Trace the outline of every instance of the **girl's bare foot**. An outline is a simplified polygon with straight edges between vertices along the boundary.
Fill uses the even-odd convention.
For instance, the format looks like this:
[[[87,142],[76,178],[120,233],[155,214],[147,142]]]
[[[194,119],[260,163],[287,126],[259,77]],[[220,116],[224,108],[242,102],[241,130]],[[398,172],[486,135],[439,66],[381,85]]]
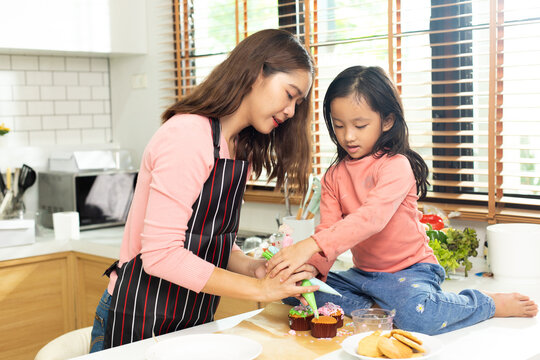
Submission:
[[[528,296],[517,293],[492,293],[483,291],[484,293],[493,299],[496,307],[494,317],[533,317],[537,315],[538,311],[538,305],[532,300]]]

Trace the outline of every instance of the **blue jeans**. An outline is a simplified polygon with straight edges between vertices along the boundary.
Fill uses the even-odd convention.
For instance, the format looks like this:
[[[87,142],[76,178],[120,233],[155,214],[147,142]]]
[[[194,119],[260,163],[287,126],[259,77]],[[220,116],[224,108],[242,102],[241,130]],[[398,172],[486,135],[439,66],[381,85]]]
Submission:
[[[90,353],[91,353],[103,350],[104,346],[104,338],[111,301],[111,296],[106,289],[99,302],[97,307],[93,326],[91,334],[91,338]]]
[[[368,272],[355,268],[340,272],[330,272],[326,283],[341,293],[342,297],[317,291],[315,295],[318,306],[322,306],[325,302],[332,302],[342,307],[346,315],[350,316],[351,312],[356,309],[369,308],[375,303],[384,309],[396,310],[394,324],[401,329],[433,335],[440,334],[469,326],[492,317],[495,312],[495,305],[493,299],[477,290],[471,289],[464,290],[457,294],[442,291],[440,284],[444,281],[445,275],[444,269],[439,264],[419,263],[395,273],[377,272]],[[283,301],[290,305],[298,305],[298,300],[294,298],[288,298]]]

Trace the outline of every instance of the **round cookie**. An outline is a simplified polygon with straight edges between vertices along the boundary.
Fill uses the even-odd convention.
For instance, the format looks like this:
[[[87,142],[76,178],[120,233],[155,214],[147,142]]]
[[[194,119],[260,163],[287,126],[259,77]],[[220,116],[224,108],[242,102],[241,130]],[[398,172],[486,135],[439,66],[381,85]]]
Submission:
[[[382,352],[378,348],[378,342],[380,338],[381,331],[379,330],[361,339],[357,347],[357,352],[359,355],[371,357],[382,357]]]
[[[403,335],[394,332],[393,337],[406,345],[422,353],[426,352],[426,350],[418,343],[414,341]]]
[[[378,344],[378,349],[386,356],[393,359],[410,358],[413,354],[413,350],[406,345],[395,339],[389,339],[385,337],[380,337]]]
[[[422,341],[416,337],[411,333],[407,331],[399,329],[395,329],[391,331],[391,335],[398,334],[402,335],[415,342],[419,344],[420,345],[422,345]]]

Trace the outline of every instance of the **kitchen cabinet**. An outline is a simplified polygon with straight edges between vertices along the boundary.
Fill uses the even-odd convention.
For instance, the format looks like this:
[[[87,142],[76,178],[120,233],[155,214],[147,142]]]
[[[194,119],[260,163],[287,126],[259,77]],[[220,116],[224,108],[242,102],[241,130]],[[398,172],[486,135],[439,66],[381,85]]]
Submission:
[[[19,0],[17,1],[0,1],[0,34],[11,34],[0,38],[0,48],[5,52],[11,51],[28,53],[37,52],[58,52],[92,54],[125,54],[130,55],[147,54],[146,0],[61,0],[51,1],[29,0]]]
[[[115,260],[71,251],[0,262],[0,278],[2,282],[0,289],[0,358],[13,360],[33,358],[40,348],[56,337],[75,329],[92,325],[97,304],[108,283],[108,277],[101,276],[106,268]]]
[[[97,305],[101,297],[109,282],[108,276],[102,276],[104,272],[114,261],[113,259],[79,253],[75,252],[76,275],[77,279],[75,287],[76,308],[77,310],[76,322],[77,328],[87,327],[93,325],[94,318]]]
[[[73,259],[68,252],[0,262],[0,278],[2,282],[0,289],[0,358],[13,360],[33,358],[39,349],[53,338],[75,328],[75,307],[74,294],[72,290],[74,278],[69,270],[73,268]]]

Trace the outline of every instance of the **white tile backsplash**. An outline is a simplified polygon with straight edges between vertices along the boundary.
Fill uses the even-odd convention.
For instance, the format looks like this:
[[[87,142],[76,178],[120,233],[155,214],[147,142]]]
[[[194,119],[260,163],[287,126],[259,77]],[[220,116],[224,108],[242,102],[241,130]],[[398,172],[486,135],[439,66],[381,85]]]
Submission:
[[[90,58],[78,57],[67,57],[66,60],[66,70],[71,71],[89,71],[90,69]]]
[[[12,56],[11,57],[11,68],[14,70],[38,70],[39,66],[38,57],[36,56],[20,56],[14,55]]]
[[[12,130],[0,140],[0,147],[8,146],[24,146],[102,144],[111,143],[112,125],[110,109],[109,68],[109,60],[104,58],[65,56],[16,55],[0,54],[0,124],[4,123]]]
[[[0,55],[0,70],[9,69],[11,68],[11,60],[9,55]]]
[[[54,56],[39,56],[39,69],[42,70],[48,70],[61,71],[65,70],[65,59],[64,57]]]

